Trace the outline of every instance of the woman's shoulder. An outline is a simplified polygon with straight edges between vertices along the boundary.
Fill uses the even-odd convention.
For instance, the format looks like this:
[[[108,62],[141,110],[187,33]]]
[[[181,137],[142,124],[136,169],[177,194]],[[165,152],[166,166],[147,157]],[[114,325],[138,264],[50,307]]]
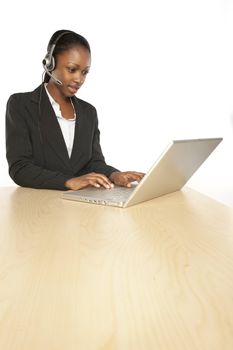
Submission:
[[[26,97],[31,93],[29,92],[18,92],[14,93],[10,95],[8,100],[12,101],[13,100],[19,100]]]
[[[80,106],[86,109],[89,109],[91,111],[96,112],[96,108],[90,103],[86,101],[75,96],[73,98],[73,102],[77,103]]]
[[[13,103],[17,101],[17,102],[21,101],[25,101],[29,100],[34,96],[38,94],[40,90],[40,86],[38,87],[32,91],[21,92],[17,92],[10,95],[8,99],[8,103]]]

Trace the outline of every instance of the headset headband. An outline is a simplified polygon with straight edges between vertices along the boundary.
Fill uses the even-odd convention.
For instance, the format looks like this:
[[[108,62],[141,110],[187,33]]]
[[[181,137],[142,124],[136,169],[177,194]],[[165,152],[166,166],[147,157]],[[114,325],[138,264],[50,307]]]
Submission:
[[[45,57],[42,62],[44,67],[44,68],[48,68],[45,70],[52,71],[53,71],[55,67],[55,60],[53,56],[53,53],[56,46],[61,37],[65,36],[64,35],[72,33],[73,32],[69,31],[65,30],[57,36],[52,44],[48,45],[48,48],[47,53]]]

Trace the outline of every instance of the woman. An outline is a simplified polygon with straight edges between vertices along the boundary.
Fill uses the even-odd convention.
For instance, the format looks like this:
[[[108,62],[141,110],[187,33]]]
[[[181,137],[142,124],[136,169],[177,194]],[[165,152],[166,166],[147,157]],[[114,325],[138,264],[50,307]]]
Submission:
[[[6,150],[10,176],[18,185],[27,187],[64,190],[77,190],[89,186],[110,188],[116,185],[130,187],[132,182],[141,180],[144,174],[139,172],[121,172],[113,167],[106,164],[100,147],[99,138],[98,122],[96,110],[92,105],[74,96],[85,81],[91,65],[91,54],[90,47],[86,39],[77,33],[66,30],[61,30],[54,33],[48,44],[48,51],[43,61],[45,72],[44,83],[32,92],[14,94],[8,99],[6,115]]]

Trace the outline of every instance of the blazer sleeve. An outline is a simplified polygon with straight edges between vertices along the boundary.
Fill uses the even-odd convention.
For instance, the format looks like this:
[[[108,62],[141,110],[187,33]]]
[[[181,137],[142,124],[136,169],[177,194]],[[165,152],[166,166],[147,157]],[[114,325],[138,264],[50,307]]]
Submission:
[[[94,107],[95,115],[95,125],[93,138],[92,151],[92,157],[85,169],[85,172],[97,172],[105,175],[108,177],[114,172],[119,170],[111,166],[106,164],[105,159],[103,155],[100,143],[100,132],[98,126],[98,119],[96,110]]]
[[[53,171],[48,170],[36,164],[33,156],[32,144],[30,140],[32,136],[30,133],[30,129],[25,119],[23,109],[21,105],[22,101],[17,94],[10,96],[7,104],[6,113],[6,155],[9,166],[9,173],[14,182],[20,186],[45,189],[67,190],[64,184],[67,180],[71,178],[72,176]]]

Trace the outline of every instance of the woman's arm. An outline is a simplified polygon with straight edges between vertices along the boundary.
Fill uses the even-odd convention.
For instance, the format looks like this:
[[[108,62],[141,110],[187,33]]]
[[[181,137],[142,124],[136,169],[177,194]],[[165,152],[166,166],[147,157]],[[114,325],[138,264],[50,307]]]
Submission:
[[[91,159],[85,167],[84,171],[87,172],[94,172],[103,174],[108,177],[114,172],[119,172],[119,170],[114,167],[107,164],[106,164],[104,156],[102,152],[101,146],[100,143],[100,132],[98,126],[98,119],[96,110],[94,108],[95,118],[95,126],[93,138],[92,143],[92,155]]]
[[[21,102],[17,95],[12,95],[8,100],[6,112],[6,154],[9,166],[9,173],[14,182],[20,186],[36,188],[53,189],[62,190],[66,189],[65,182],[72,177],[72,176],[55,171],[48,170],[36,164],[33,158],[33,154],[30,129],[26,122],[21,105]]]

